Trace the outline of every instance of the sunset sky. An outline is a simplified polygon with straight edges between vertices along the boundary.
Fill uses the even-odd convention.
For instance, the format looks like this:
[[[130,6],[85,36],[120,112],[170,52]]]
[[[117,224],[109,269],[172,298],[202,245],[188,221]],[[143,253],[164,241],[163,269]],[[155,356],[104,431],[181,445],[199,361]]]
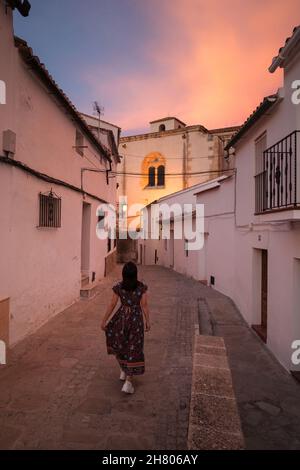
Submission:
[[[291,34],[293,27],[300,23],[300,0],[294,0],[132,0],[30,0],[32,7],[29,17],[25,19],[15,12],[15,33],[26,40],[79,110],[92,114],[92,102],[97,99],[105,108],[104,119],[119,125],[125,134],[148,132],[148,121],[169,115],[176,116],[188,124],[201,124],[209,128],[241,124],[259,103],[265,95],[275,92],[281,84],[282,76],[280,70],[271,75],[267,70],[273,57]]]

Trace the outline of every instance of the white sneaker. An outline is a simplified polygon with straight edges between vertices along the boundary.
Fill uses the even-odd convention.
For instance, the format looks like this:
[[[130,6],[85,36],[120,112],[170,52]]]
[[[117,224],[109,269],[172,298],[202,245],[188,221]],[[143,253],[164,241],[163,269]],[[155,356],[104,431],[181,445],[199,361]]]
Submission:
[[[134,392],[134,388],[131,382],[127,380],[126,380],[122,388],[122,392],[129,394],[133,394]]]
[[[123,371],[121,371],[120,374],[120,379],[121,381],[125,381],[126,379],[126,373]]]

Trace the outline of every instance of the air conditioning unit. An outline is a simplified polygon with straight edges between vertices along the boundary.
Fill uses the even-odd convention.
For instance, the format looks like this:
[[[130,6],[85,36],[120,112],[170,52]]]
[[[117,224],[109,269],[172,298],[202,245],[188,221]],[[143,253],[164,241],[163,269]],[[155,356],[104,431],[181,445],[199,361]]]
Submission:
[[[3,130],[3,152],[9,156],[13,158],[13,157],[16,152],[16,135],[13,131],[9,130],[5,130],[4,132]]]

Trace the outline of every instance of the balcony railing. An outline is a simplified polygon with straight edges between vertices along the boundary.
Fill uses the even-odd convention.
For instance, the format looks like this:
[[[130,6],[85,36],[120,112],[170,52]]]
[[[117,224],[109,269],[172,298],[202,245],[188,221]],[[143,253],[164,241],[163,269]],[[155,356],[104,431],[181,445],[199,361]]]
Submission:
[[[300,187],[299,189],[300,176],[299,172],[300,168],[300,160],[297,161],[299,153],[299,145],[300,139],[299,137],[300,131],[296,130],[263,152],[263,171],[255,176],[255,193],[256,197],[255,204],[255,210],[257,214],[262,212],[288,208],[300,208]]]

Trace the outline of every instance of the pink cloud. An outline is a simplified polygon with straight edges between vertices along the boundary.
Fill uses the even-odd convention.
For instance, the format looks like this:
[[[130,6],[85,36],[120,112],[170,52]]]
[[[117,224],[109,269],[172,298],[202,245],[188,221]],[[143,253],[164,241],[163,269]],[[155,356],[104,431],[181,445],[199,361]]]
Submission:
[[[271,75],[267,70],[274,56],[294,27],[299,21],[298,0],[267,0],[263,2],[255,0],[249,2],[230,0],[222,2],[215,0],[206,1],[198,0],[175,0],[171,2],[153,0],[156,14],[149,12],[153,21],[153,35],[149,41],[143,45],[144,57],[148,64],[147,72],[144,67],[123,71],[116,66],[104,69],[100,67],[86,72],[84,79],[95,92],[97,96],[113,97],[113,110],[107,109],[107,118],[118,124],[126,131],[147,126],[148,121],[168,114],[177,116],[189,124],[201,123],[209,128],[242,123],[266,94],[273,93],[281,83],[281,72]]]

